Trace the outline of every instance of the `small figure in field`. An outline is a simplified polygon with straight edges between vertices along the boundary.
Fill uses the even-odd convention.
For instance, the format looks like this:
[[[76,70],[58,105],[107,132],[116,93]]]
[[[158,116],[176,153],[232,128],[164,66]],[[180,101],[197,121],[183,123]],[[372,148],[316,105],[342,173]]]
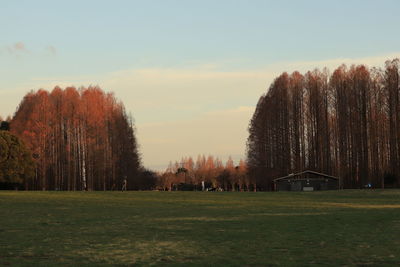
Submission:
[[[124,178],[122,186],[122,191],[126,191],[127,189],[127,178],[125,175]]]

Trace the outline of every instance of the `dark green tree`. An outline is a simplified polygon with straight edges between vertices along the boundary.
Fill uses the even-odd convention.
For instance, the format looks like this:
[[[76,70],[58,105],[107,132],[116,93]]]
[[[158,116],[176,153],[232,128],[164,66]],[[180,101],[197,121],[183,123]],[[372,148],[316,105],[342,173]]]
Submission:
[[[0,130],[10,131],[8,130],[10,130],[10,127],[9,122],[5,121],[1,121],[0,126]]]
[[[30,152],[19,138],[7,131],[0,130],[0,183],[5,184],[22,184],[33,178],[34,176],[35,165]]]

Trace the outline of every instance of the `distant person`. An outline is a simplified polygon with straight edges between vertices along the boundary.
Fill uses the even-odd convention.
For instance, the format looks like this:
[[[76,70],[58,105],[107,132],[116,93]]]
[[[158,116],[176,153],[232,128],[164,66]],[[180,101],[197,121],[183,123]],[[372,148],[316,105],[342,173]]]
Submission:
[[[364,184],[364,188],[368,189],[372,189],[372,185],[373,184],[369,183],[365,185]]]
[[[127,178],[125,175],[122,186],[122,191],[126,191],[127,189]]]

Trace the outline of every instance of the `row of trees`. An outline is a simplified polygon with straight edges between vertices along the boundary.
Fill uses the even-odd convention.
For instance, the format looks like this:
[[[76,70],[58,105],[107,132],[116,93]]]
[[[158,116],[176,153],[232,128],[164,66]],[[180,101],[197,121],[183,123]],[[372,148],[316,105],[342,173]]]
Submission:
[[[132,119],[125,111],[123,104],[115,99],[112,93],[106,93],[98,87],[80,88],[69,87],[64,90],[56,86],[51,92],[43,90],[29,92],[23,99],[10,123],[11,127],[11,132],[22,139],[30,150],[36,163],[35,173],[31,179],[24,179],[25,189],[42,190],[108,190],[120,188],[126,177],[129,189],[137,189],[145,184],[140,179],[140,162]]]
[[[182,158],[181,162],[170,163],[169,166],[165,172],[159,175],[157,183],[157,187],[162,190],[202,190],[202,183],[203,181],[206,188],[221,189],[228,191],[235,191],[252,190],[255,188],[252,182],[246,174],[247,170],[246,164],[242,159],[236,167],[233,161],[230,157],[225,164],[219,159],[212,156],[205,157],[204,155],[198,155],[196,162],[190,157]]]
[[[283,73],[273,82],[266,94],[261,97],[250,123],[247,153],[248,159],[249,175],[255,179],[259,187],[267,190],[271,188],[272,179],[305,169],[309,169],[326,173],[340,177],[344,188],[358,188],[368,183],[378,187],[384,187],[385,181],[400,184],[400,101],[399,60],[387,61],[384,70],[377,68],[370,69],[363,65],[347,67],[343,64],[330,75],[327,69],[310,71],[303,75],[297,72],[291,74]]]

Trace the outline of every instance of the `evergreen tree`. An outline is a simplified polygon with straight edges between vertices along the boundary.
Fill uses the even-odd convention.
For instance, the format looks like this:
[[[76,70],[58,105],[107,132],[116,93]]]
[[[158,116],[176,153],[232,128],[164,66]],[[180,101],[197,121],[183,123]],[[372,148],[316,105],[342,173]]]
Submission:
[[[7,131],[0,130],[0,183],[11,184],[20,184],[25,183],[34,177],[35,164],[34,163],[30,152],[21,140],[16,136]]]

